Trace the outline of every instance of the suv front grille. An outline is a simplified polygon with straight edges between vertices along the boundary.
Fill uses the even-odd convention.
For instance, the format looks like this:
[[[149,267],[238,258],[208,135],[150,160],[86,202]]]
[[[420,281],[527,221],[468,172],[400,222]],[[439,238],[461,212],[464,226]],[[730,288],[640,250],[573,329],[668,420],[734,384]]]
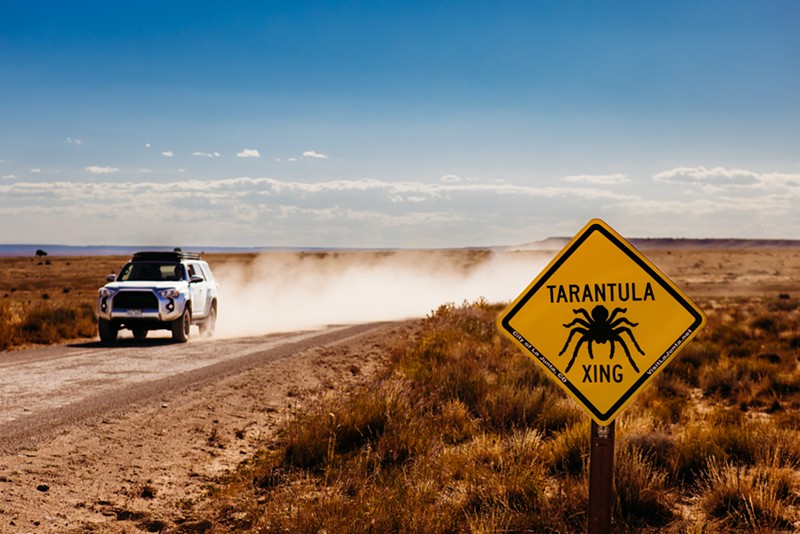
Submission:
[[[141,309],[159,309],[158,299],[152,291],[121,291],[114,296],[113,303],[114,310]]]

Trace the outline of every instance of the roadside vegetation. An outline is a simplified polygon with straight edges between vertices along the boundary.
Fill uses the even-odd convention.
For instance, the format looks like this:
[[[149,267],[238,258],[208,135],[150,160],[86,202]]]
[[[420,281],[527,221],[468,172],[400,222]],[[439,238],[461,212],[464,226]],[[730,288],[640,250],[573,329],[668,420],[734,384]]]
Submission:
[[[391,367],[370,385],[343,395],[329,393],[285,427],[278,443],[264,449],[255,459],[210,489],[215,512],[209,520],[218,532],[480,532],[585,532],[588,489],[589,419],[546,378],[531,361],[502,338],[493,324],[502,307],[479,302],[460,306],[442,306],[423,321],[418,335],[395,345]],[[617,420],[614,529],[619,532],[766,532],[798,530],[800,485],[800,372],[796,369],[800,345],[798,300],[787,298],[711,301],[700,303],[709,315],[709,326]]]
[[[96,334],[96,322],[94,311],[96,293],[108,274],[119,269],[125,259],[112,257],[50,257],[39,255],[35,257],[0,258],[0,351],[27,346],[55,343],[84,338],[93,338]]]

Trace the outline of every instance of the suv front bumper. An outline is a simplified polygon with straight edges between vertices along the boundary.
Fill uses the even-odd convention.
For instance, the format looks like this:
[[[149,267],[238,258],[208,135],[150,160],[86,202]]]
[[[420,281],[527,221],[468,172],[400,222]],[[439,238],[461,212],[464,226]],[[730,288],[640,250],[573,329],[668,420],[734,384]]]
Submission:
[[[178,319],[182,314],[187,300],[185,295],[181,293],[173,297],[164,297],[158,291],[150,289],[120,289],[114,292],[108,291],[98,294],[97,309],[97,317],[123,325],[130,323],[167,323]]]

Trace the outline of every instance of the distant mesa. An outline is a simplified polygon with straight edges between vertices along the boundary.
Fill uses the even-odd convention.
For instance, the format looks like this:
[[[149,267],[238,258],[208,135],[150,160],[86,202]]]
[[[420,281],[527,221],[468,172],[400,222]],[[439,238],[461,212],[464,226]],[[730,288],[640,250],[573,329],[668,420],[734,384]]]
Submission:
[[[725,238],[706,238],[702,239],[682,238],[631,238],[626,240],[639,250],[655,250],[659,249],[668,250],[695,249],[750,249],[773,248],[800,248],[800,240],[778,239],[747,239]],[[559,251],[569,242],[570,238],[562,237],[551,237],[543,240],[531,242],[516,246],[511,246],[504,249],[510,251]]]
[[[550,237],[543,240],[526,243],[521,245],[508,247],[508,251],[558,251],[564,248],[565,245],[569,242],[570,238],[564,237]]]

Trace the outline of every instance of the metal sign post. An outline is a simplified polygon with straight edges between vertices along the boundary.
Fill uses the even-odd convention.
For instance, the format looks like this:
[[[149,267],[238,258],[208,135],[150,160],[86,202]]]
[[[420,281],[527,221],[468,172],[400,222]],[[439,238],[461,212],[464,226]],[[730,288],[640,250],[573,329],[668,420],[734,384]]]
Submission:
[[[591,429],[590,472],[589,491],[589,513],[588,530],[589,534],[607,534],[611,532],[611,519],[614,500],[613,482],[614,478],[614,455],[615,423],[611,422],[608,426],[601,426],[592,420]]]

